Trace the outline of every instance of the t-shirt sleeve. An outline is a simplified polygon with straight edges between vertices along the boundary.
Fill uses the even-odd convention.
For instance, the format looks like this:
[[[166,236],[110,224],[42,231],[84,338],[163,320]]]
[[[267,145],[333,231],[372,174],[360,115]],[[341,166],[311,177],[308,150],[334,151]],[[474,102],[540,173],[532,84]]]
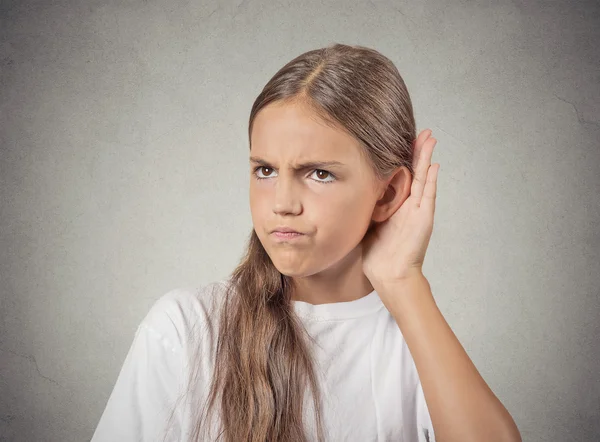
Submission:
[[[423,391],[420,381],[417,386],[416,403],[416,413],[418,437],[418,442],[435,442],[435,433]]]
[[[173,418],[169,421],[178,397],[181,393],[184,378],[181,346],[172,338],[177,335],[176,324],[166,310],[169,302],[168,297],[162,297],[155,303],[146,317],[138,327],[109,399],[90,442],[151,442],[180,440],[181,422],[178,413],[174,413]]]

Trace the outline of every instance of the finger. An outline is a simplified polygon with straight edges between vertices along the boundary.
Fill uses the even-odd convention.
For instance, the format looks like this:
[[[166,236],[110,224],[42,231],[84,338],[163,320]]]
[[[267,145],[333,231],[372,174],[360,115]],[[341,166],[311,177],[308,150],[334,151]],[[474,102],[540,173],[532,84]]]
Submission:
[[[431,161],[433,150],[437,141],[435,138],[431,137],[426,140],[423,145],[420,153],[418,162],[411,188],[411,196],[414,197],[415,202],[419,205],[420,204],[427,178],[428,171],[431,165]]]
[[[422,208],[433,216],[435,212],[435,204],[437,193],[437,182],[438,174],[440,167],[439,162],[430,167],[428,173],[427,177],[423,197],[420,206]]]
[[[416,170],[420,156],[420,152],[425,141],[430,137],[432,133],[431,129],[427,128],[420,132],[417,138],[413,144],[414,149],[413,154],[413,170]]]

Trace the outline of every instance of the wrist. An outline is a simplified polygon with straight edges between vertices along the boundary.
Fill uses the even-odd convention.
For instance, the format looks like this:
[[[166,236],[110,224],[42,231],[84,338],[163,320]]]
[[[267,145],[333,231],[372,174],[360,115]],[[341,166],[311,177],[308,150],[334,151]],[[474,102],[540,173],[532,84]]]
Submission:
[[[409,316],[422,305],[431,303],[435,303],[428,280],[422,273],[415,274],[405,278],[395,280],[384,285],[382,290],[388,308],[397,321],[402,320],[405,316]]]

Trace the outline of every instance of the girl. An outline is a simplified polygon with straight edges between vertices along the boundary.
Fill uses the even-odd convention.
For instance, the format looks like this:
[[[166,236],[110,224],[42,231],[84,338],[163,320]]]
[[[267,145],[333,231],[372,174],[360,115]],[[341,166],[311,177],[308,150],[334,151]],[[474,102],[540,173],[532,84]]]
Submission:
[[[377,51],[360,46],[336,45],[307,52],[290,61],[267,83],[252,107],[249,123],[250,165],[250,204],[253,226],[245,258],[228,278],[199,288],[172,290],[158,299],[140,324],[92,441],[223,441],[228,442],[321,441],[520,441],[519,431],[509,413],[485,383],[438,309],[421,267],[432,231],[439,164],[430,165],[435,140],[427,129],[417,137],[412,105],[404,82],[393,63]]]

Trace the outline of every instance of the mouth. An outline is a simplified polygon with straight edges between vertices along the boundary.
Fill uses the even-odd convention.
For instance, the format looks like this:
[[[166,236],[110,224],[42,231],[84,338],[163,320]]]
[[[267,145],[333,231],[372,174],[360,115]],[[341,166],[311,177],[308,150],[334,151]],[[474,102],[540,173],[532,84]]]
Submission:
[[[275,231],[270,234],[274,237],[274,238],[282,240],[288,240],[293,239],[300,238],[304,236],[304,234],[297,232],[293,231],[289,232],[277,231]]]
[[[282,233],[299,233],[301,234],[302,232],[297,231],[289,227],[285,226],[279,226],[272,230],[271,233],[279,232]]]

